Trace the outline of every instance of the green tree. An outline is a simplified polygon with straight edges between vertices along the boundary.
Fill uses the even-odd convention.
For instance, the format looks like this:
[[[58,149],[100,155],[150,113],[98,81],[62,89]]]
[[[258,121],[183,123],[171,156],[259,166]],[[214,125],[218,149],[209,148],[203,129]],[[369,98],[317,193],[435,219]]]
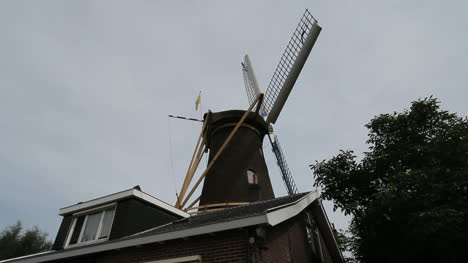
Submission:
[[[353,255],[349,254],[353,251],[354,239],[352,235],[350,235],[349,231],[344,231],[346,230],[338,229],[335,235],[340,251],[344,252],[343,253],[344,259],[345,262],[350,263],[354,263],[358,262]]]
[[[52,246],[51,242],[47,240],[47,233],[43,232],[36,226],[23,232],[22,224],[19,220],[15,225],[9,226],[4,229],[0,234],[0,260],[22,256],[32,254],[49,250]]]
[[[315,179],[315,186],[321,186],[323,198],[334,202],[335,210],[339,208],[347,214],[353,215],[350,227],[352,244],[347,244],[358,261],[365,262],[466,262],[466,250],[468,246],[468,120],[440,109],[439,102],[432,97],[412,102],[409,110],[376,116],[366,126],[369,130],[368,139],[369,151],[363,153],[362,159],[358,159],[352,151],[342,151],[335,157],[311,165]]]

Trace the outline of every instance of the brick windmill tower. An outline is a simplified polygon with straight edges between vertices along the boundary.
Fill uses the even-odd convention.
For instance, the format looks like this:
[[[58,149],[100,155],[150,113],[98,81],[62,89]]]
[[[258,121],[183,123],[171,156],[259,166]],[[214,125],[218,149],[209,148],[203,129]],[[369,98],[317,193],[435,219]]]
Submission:
[[[209,112],[204,115],[203,126],[175,207],[187,210],[215,210],[261,200],[267,200],[275,198],[263,152],[263,139],[267,135],[270,142],[288,194],[292,195],[298,192],[288,167],[277,137],[273,131],[273,126],[276,122],[297,79],[321,31],[320,27],[314,17],[306,10],[291,38],[269,83],[264,94],[256,79],[250,58],[246,55],[242,64],[242,69],[247,95],[250,105],[247,110],[233,110],[218,112]],[[206,169],[195,183],[191,190],[187,191],[202,157],[209,150],[208,165]],[[188,202],[197,188],[204,179],[201,195],[189,204]],[[194,207],[198,201],[199,205]]]

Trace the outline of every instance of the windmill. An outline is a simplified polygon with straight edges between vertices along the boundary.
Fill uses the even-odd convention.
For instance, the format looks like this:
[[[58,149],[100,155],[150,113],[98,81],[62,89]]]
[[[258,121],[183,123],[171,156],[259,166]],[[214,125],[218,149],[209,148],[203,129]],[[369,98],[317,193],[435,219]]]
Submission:
[[[268,136],[288,194],[292,195],[298,192],[277,137],[273,131],[273,126],[276,122],[289,95],[322,29],[310,12],[306,9],[287,46],[264,94],[257,81],[250,59],[247,54],[242,65],[242,69],[247,95],[250,105],[246,111],[234,110],[214,113],[210,111],[205,114],[202,129],[199,137],[185,178],[175,206],[186,210],[201,209],[221,209],[229,206],[243,204],[253,201],[274,199],[274,195],[263,154],[262,144],[264,136]],[[187,191],[202,157],[209,150],[208,165],[187,195]],[[186,207],[190,198],[203,180],[202,194]],[[193,207],[198,201],[200,206]]]

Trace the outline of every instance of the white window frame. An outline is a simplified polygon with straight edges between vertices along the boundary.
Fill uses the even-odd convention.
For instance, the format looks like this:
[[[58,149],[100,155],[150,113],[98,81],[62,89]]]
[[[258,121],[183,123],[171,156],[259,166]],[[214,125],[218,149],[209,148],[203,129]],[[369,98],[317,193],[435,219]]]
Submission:
[[[111,221],[110,229],[111,229],[115,218],[115,212],[117,207],[117,203],[112,203],[102,206],[101,206],[83,211],[78,212],[73,215],[73,220],[71,225],[69,229],[66,241],[64,248],[73,247],[82,245],[95,243],[105,241],[109,239],[110,233],[106,238],[98,239],[102,231],[103,226],[103,222],[105,215],[105,210],[109,210],[109,208],[114,208],[114,214]],[[101,212],[101,216],[99,222],[98,228],[94,238],[95,239],[83,242],[81,241],[88,218],[88,216],[97,212]],[[86,216],[81,227],[80,233],[76,244],[69,245],[69,243],[74,232],[77,220],[81,216]]]
[[[178,263],[191,262],[196,261],[201,262],[201,256],[199,255],[193,255],[195,256],[190,256],[174,258],[161,260],[153,261],[149,261],[143,263]]]

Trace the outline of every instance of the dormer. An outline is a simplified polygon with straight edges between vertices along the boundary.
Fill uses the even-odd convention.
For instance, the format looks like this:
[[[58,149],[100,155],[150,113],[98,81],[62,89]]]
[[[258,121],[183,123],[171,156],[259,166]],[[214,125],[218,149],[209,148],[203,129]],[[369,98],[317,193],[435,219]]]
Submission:
[[[59,213],[63,218],[53,246],[53,250],[58,250],[87,245],[108,240],[112,240],[121,238],[177,220],[189,216],[188,214],[144,192],[137,186],[131,189],[98,198],[59,209]]]

